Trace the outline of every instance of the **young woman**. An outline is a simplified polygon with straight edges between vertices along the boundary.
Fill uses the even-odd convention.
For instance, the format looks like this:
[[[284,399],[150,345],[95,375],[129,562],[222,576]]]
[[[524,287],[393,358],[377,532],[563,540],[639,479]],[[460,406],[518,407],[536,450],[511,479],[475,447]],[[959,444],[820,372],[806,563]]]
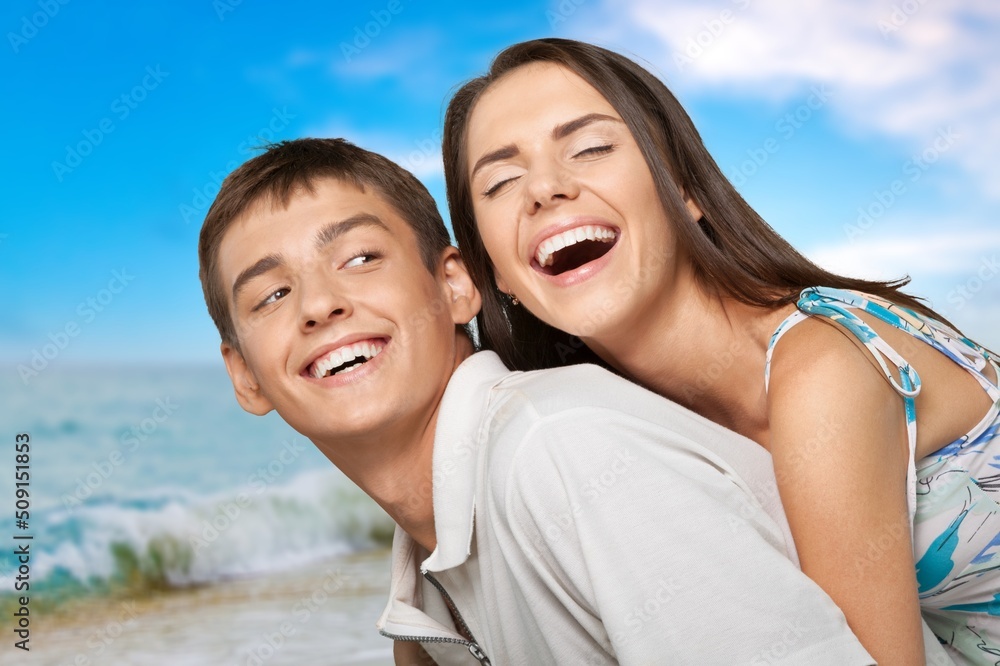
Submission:
[[[455,232],[485,302],[478,323],[482,346],[497,351],[511,368],[532,369],[597,359],[651,389],[749,437],[770,451],[802,567],[840,605],[855,633],[881,666],[924,663],[920,614],[960,663],[994,663],[1000,656],[1000,454],[997,364],[988,351],[961,336],[933,310],[899,290],[907,281],[873,282],[835,275],[812,264],[772,230],[741,198],[708,154],[688,116],[659,79],[626,58],[596,46],[548,38],[511,46],[497,57],[488,73],[461,88],[450,103],[445,122],[444,155],[449,203]]]

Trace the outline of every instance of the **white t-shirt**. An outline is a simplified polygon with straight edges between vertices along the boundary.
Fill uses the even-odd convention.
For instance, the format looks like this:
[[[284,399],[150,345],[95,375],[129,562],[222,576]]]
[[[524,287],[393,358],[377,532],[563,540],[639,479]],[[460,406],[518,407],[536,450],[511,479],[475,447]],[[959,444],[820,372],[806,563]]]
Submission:
[[[778,503],[768,454],[756,444],[594,365],[513,374],[489,351],[469,357],[456,371],[443,398],[435,437],[433,497],[437,548],[430,555],[398,528],[394,539],[391,599],[377,626],[386,636],[419,639],[438,664],[477,664],[472,651],[484,652],[492,664],[722,664],[873,665],[832,600],[793,563],[787,527]],[[473,648],[458,630],[434,581],[447,593],[475,641]]]

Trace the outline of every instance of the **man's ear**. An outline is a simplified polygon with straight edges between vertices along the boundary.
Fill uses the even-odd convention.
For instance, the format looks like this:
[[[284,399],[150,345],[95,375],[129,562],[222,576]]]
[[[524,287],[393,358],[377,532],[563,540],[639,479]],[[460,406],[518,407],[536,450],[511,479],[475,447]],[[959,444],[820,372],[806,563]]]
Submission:
[[[446,294],[454,323],[458,325],[468,324],[474,318],[481,308],[481,296],[465,266],[458,249],[450,246],[443,251],[440,264],[445,282]]]
[[[227,370],[235,391],[237,400],[243,409],[249,413],[261,416],[273,410],[273,404],[261,393],[259,385],[241,353],[228,343],[222,342],[221,351]]]

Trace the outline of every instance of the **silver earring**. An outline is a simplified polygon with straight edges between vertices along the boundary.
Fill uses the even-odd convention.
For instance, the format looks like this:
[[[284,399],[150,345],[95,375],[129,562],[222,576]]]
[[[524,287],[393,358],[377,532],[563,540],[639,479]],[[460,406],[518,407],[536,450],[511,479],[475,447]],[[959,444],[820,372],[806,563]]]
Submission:
[[[511,301],[512,305],[516,306],[520,304],[520,302],[516,296],[517,295],[511,294]]]

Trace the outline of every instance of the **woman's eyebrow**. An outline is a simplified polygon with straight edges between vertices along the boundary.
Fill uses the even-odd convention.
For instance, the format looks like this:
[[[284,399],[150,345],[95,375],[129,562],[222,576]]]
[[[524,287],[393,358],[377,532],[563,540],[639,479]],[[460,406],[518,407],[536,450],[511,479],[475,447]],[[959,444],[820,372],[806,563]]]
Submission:
[[[599,113],[590,113],[556,126],[552,131],[552,137],[557,140],[565,137],[595,122],[604,121],[611,121],[619,123],[624,123],[621,119]]]
[[[519,154],[519,150],[515,145],[511,144],[490,152],[480,157],[473,168],[470,177],[470,181],[474,178],[476,173],[482,168],[492,163],[514,157]]]

